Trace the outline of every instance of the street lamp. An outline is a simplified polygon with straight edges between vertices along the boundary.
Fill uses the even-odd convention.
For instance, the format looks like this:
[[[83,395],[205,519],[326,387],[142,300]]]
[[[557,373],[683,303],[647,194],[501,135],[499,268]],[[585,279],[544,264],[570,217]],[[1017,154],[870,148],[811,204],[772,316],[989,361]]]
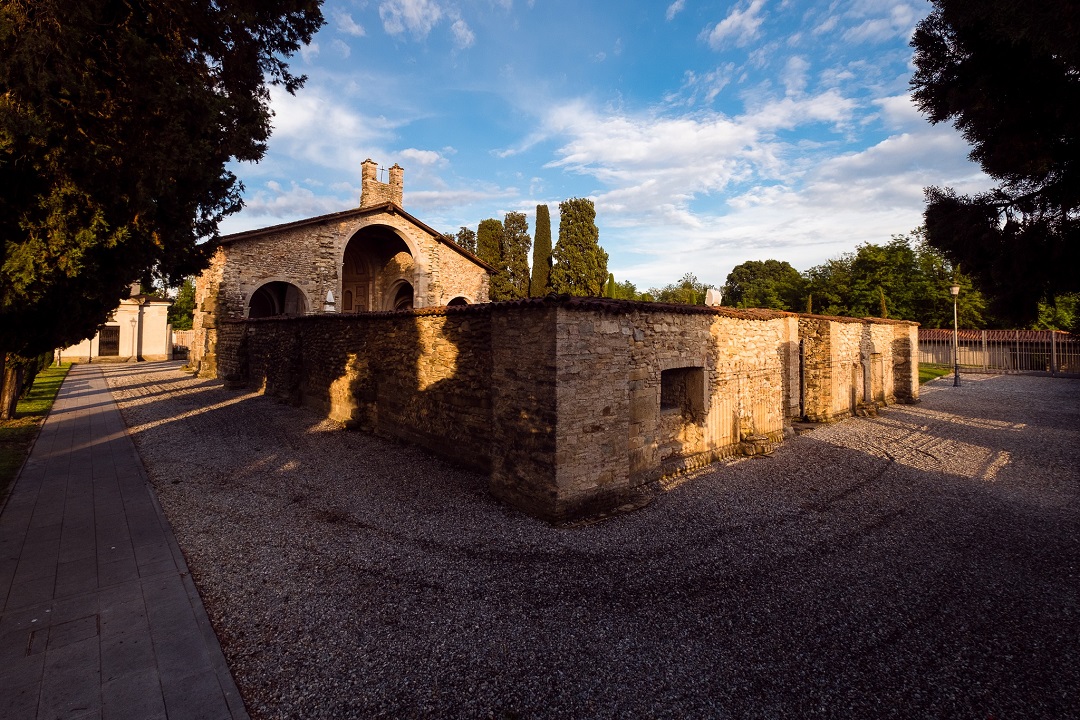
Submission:
[[[954,367],[954,387],[960,387],[960,377],[958,357],[958,331],[957,308],[957,299],[960,289],[959,285],[953,284],[950,288],[950,292],[953,297],[954,303],[954,341],[953,345]]]
[[[131,362],[137,362],[138,359],[137,354],[137,349],[136,330],[138,321],[136,317],[131,317],[130,322],[132,330],[132,345]]]

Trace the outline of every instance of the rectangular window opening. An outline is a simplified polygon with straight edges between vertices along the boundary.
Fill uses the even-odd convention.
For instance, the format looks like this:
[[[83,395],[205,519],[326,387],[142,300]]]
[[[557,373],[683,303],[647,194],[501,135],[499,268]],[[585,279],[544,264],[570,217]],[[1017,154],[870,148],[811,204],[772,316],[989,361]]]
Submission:
[[[705,375],[703,367],[683,367],[661,371],[661,390],[660,407],[662,412],[678,412],[688,419],[699,420],[704,414]]]

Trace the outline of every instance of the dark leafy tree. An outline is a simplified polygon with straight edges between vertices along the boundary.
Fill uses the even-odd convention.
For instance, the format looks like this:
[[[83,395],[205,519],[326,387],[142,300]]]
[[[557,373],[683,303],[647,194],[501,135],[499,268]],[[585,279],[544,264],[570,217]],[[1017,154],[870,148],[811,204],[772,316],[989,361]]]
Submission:
[[[0,366],[12,354],[29,356],[91,336],[136,279],[156,274],[167,283],[201,269],[212,250],[220,219],[240,208],[242,186],[225,166],[233,160],[255,161],[262,157],[271,128],[268,83],[294,93],[305,78],[291,74],[284,61],[308,41],[323,22],[319,0],[225,0],[185,3],[168,0],[5,0],[0,6],[0,320]]]
[[[195,292],[194,281],[187,277],[181,285],[173,302],[168,311],[168,320],[174,330],[192,330],[193,317],[195,305]]]
[[[536,217],[535,238],[533,243],[532,274],[530,285],[530,297],[544,297],[551,291],[550,276],[552,264],[552,246],[549,207],[545,204],[538,204],[536,210]]]
[[[511,299],[524,298],[529,296],[530,286],[530,274],[528,262],[528,256],[532,241],[529,232],[527,219],[524,213],[510,212],[505,215],[503,226],[503,236],[502,259],[510,289]]]
[[[497,219],[488,218],[480,222],[477,231],[477,256],[498,270],[491,275],[489,287],[489,297],[491,301],[500,301],[512,299],[513,295],[509,277],[503,258],[503,240],[504,230],[503,223]]]
[[[728,275],[723,290],[724,304],[736,307],[749,308],[755,307],[786,310],[794,312],[802,309],[804,293],[804,280],[798,271],[787,262],[770,259],[763,261],[747,261],[735,267]]]
[[[560,225],[558,242],[553,252],[553,265],[551,273],[551,286],[555,292],[580,296],[601,297],[608,274],[607,269],[608,255],[598,243],[599,232],[595,222],[595,209],[592,201],[584,198],[573,198],[560,203]]]
[[[453,240],[461,247],[469,252],[476,254],[477,250],[477,236],[475,231],[465,226],[461,226]]]
[[[645,300],[641,293],[638,292],[635,284],[628,280],[615,283],[614,293],[613,298],[623,300]]]
[[[694,305],[704,305],[707,292],[713,285],[700,282],[694,273],[685,273],[678,283],[670,284],[661,289],[651,288],[648,294],[658,302]]]
[[[859,317],[882,316],[883,310],[891,318],[917,321],[926,327],[952,327],[952,297],[948,289],[955,281],[961,288],[957,306],[962,326],[975,328],[984,326],[984,302],[982,294],[973,286],[972,279],[950,264],[944,255],[925,242],[923,229],[919,228],[908,235],[897,235],[886,245],[866,244],[859,246],[856,252],[844,255],[812,268],[805,275],[807,297],[812,298],[812,311],[821,314]]]
[[[952,121],[972,147],[970,155],[999,184],[994,190],[973,196],[961,196],[946,188],[928,188],[925,217],[929,243],[975,278],[988,293],[993,314],[1007,322],[1026,324],[1037,317],[1039,301],[1080,289],[1080,157],[1080,53],[1080,5],[1064,0],[1020,4],[1009,0],[932,0],[934,10],[919,24],[913,36],[915,72],[911,82],[915,100],[932,123]]]

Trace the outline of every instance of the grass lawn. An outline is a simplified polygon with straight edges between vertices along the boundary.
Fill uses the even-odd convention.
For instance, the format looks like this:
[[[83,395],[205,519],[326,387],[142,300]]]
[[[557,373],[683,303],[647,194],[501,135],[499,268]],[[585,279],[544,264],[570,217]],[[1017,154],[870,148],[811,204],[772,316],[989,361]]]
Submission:
[[[0,422],[0,501],[6,497],[11,483],[18,472],[46,416],[71,365],[68,363],[47,368],[38,374],[31,389],[17,404],[15,419]]]
[[[944,376],[953,372],[954,368],[950,365],[919,364],[919,379],[920,385],[935,378]]]

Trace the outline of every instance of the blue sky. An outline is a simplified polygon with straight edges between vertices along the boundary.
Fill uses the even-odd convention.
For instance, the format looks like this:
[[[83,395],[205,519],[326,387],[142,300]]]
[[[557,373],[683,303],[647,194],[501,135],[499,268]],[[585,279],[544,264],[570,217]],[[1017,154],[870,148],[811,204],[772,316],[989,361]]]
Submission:
[[[742,261],[776,258],[804,270],[867,242],[884,242],[921,224],[924,185],[945,185],[971,192],[991,184],[967,158],[968,147],[952,127],[931,127],[909,101],[910,32],[930,8],[924,0],[649,2],[593,0],[328,0],[323,9],[328,23],[292,64],[309,79],[297,96],[274,93],[275,129],[264,161],[233,167],[246,186],[246,209],[221,224],[225,234],[356,207],[362,159],[404,166],[404,208],[435,228],[450,231],[513,211],[527,212],[532,229],[536,203],[548,203],[556,225],[560,200],[587,196],[595,201],[601,243],[610,255],[609,271],[643,289],[675,282],[687,271],[716,286]]]

